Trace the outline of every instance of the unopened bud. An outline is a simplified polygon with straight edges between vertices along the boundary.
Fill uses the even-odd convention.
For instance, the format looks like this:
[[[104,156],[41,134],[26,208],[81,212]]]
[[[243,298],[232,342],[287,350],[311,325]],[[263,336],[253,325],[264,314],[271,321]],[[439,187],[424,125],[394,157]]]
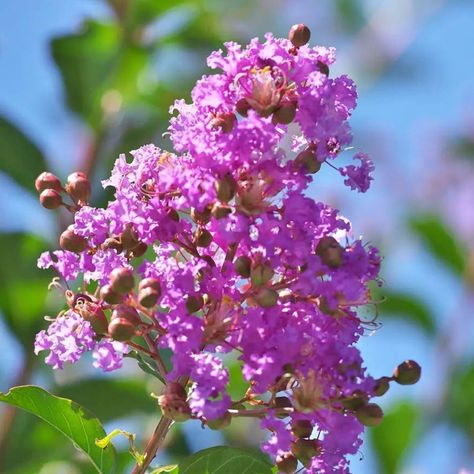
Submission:
[[[150,308],[154,306],[157,302],[160,296],[160,292],[159,292],[154,289],[150,287],[142,289],[141,289],[138,294],[138,300],[140,305],[146,308]]]
[[[321,162],[317,160],[316,154],[314,148],[311,146],[301,152],[297,155],[294,162],[297,169],[303,169],[305,173],[313,174],[317,173],[321,167]]]
[[[138,326],[141,322],[140,316],[137,311],[133,308],[125,304],[121,304],[116,306],[112,313],[111,319],[125,319],[129,321],[133,326]]]
[[[118,239],[114,237],[110,237],[105,240],[101,246],[103,250],[114,249],[117,253],[121,253],[123,251],[123,247],[119,239]]]
[[[53,189],[46,189],[41,192],[39,198],[41,205],[47,209],[56,209],[60,207],[62,203],[62,198],[59,192]]]
[[[297,458],[292,454],[288,452],[277,456],[276,461],[275,461],[279,472],[285,474],[293,474],[296,472],[298,463]]]
[[[360,390],[357,390],[352,393],[352,395],[345,399],[341,400],[342,405],[346,408],[350,410],[357,410],[366,405],[369,399],[368,395]]]
[[[341,266],[343,261],[344,250],[342,246],[338,243],[334,237],[329,236],[325,236],[319,241],[317,246],[315,252],[321,259],[323,263],[331,268],[337,268]]]
[[[235,260],[234,264],[234,268],[237,274],[244,278],[248,278],[250,275],[251,267],[251,263],[252,263],[250,258],[246,256],[240,256]]]
[[[161,295],[161,285],[159,279],[153,277],[149,277],[140,281],[139,286],[139,290],[141,290],[147,288],[151,288],[160,293]]]
[[[291,450],[294,456],[295,456],[306,466],[310,463],[311,459],[321,453],[321,448],[320,444],[318,440],[312,440],[300,438],[291,444]]]
[[[107,303],[112,305],[120,303],[122,300],[122,295],[118,293],[111,288],[111,285],[106,285],[101,288],[100,293],[101,299]]]
[[[383,412],[379,405],[372,403],[370,403],[364,406],[363,406],[356,411],[356,414],[358,421],[366,426],[372,427],[377,426],[382,422],[383,416]]]
[[[207,224],[209,221],[211,217],[211,212],[210,208],[206,207],[204,210],[200,211],[194,208],[191,209],[191,218],[192,218],[194,222],[202,224]]]
[[[239,100],[236,105],[236,112],[245,117],[247,116],[248,112],[251,108],[250,104],[248,102],[245,98],[243,98]]]
[[[148,248],[148,245],[143,242],[139,242],[137,246],[133,248],[133,249],[131,252],[131,256],[135,258],[138,258],[144,255],[146,252]]]
[[[217,219],[221,219],[226,217],[230,214],[232,213],[232,209],[230,207],[226,206],[220,206],[216,204],[212,209],[212,213],[213,217]]]
[[[210,429],[215,430],[219,430],[223,429],[227,427],[231,424],[232,418],[231,414],[227,412],[223,415],[224,416],[214,419],[207,420],[207,424]]]
[[[191,410],[186,400],[187,397],[185,389],[178,382],[171,382],[166,385],[163,395],[158,398],[158,402],[163,413],[163,415],[177,422],[182,422],[188,420],[191,415]]]
[[[176,222],[179,222],[180,219],[179,214],[175,209],[171,208],[167,210],[167,216],[172,220]]]
[[[220,128],[226,133],[231,131],[236,121],[236,117],[234,113],[230,112],[226,112],[222,113],[219,113],[217,117],[214,118],[211,122],[211,126],[215,128]]]
[[[135,332],[135,326],[127,319],[118,317],[111,320],[108,326],[108,332],[111,338],[117,341],[128,341],[134,336]]]
[[[297,104],[293,101],[288,101],[281,104],[278,108],[273,114],[273,120],[277,123],[286,125],[291,123],[295,119]]]
[[[306,25],[302,24],[295,24],[290,29],[288,38],[295,47],[298,48],[308,43],[310,39],[311,33],[309,29]]]
[[[84,203],[88,202],[91,192],[91,185],[89,180],[86,174],[82,172],[76,172],[69,175],[67,179],[67,183],[65,187],[66,192],[76,201],[84,202]]]
[[[414,384],[418,382],[421,376],[421,368],[418,363],[412,360],[407,360],[402,363],[395,368],[393,375],[393,379],[398,383],[402,385],[409,385]]]
[[[330,73],[329,67],[327,64],[321,61],[317,61],[317,64],[316,64],[318,71],[327,76],[329,76],[329,71]]]
[[[206,229],[200,228],[196,231],[195,240],[195,244],[199,247],[208,247],[211,243],[213,239],[212,234]]]
[[[256,261],[252,266],[250,272],[250,276],[253,286],[260,286],[264,285],[272,279],[274,273],[269,262],[264,262],[266,263]]]
[[[61,248],[64,250],[76,253],[79,253],[83,251],[87,248],[87,240],[83,237],[76,234],[71,226],[63,232],[60,236],[59,243]]]
[[[291,430],[294,436],[300,438],[308,438],[311,436],[313,429],[313,424],[308,420],[294,420],[291,424]]]
[[[58,177],[53,174],[49,172],[43,172],[36,178],[35,182],[35,186],[36,190],[40,193],[47,189],[52,189],[56,191],[61,192],[62,188],[61,183]]]
[[[186,308],[189,313],[194,313],[198,311],[202,308],[204,304],[204,300],[202,296],[201,295],[197,295],[195,296],[188,296],[187,300],[186,301]]]
[[[121,268],[117,268],[112,271],[109,276],[111,288],[116,292],[121,294],[125,294],[130,292],[134,288],[135,284],[133,273],[133,269],[122,267]]]
[[[374,394],[374,396],[382,396],[389,390],[390,386],[390,378],[388,377],[381,377],[375,381]]]
[[[134,228],[132,224],[128,223],[125,228],[120,235],[120,241],[122,245],[124,250],[133,250],[137,246],[139,242],[138,235]]]
[[[264,287],[259,291],[255,297],[256,302],[262,307],[267,308],[272,307],[276,305],[278,301],[278,296],[279,296],[277,291],[270,288]]]
[[[231,174],[227,174],[222,178],[218,180],[216,184],[217,196],[219,200],[226,203],[230,201],[234,196],[236,192],[237,188],[237,184],[235,180]]]
[[[93,329],[95,333],[99,335],[108,333],[108,322],[104,312],[100,305],[88,302],[87,302],[82,305],[78,306],[75,308],[79,313],[83,319],[91,323]]]

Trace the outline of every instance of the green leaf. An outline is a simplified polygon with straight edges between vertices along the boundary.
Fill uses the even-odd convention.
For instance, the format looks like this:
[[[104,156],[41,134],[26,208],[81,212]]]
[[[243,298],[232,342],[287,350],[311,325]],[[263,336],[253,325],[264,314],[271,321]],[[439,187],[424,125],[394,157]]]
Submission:
[[[115,451],[112,444],[103,449],[95,445],[95,440],[106,436],[105,432],[97,418],[73,401],[55,396],[39,387],[33,386],[20,386],[13,388],[5,394],[0,393],[0,400],[8,404],[22,409],[39,417],[51,425],[72,441],[74,445],[86,455],[99,473],[109,474],[114,472],[115,456]]]
[[[417,234],[431,254],[452,271],[458,275],[463,275],[466,266],[467,256],[466,250],[442,221],[440,218],[434,215],[421,215],[410,219],[409,224],[414,233]]]
[[[35,190],[34,183],[37,176],[47,168],[44,157],[40,150],[16,127],[4,118],[0,116],[0,171],[4,172],[22,186],[33,191]]]
[[[377,427],[369,430],[369,434],[380,468],[379,472],[382,474],[395,474],[413,442],[415,438],[415,430],[418,417],[418,411],[416,406],[409,402],[402,402],[393,407],[384,415],[383,422]]]
[[[474,412],[472,403],[474,399],[474,363],[465,367],[458,367],[451,378],[450,383],[446,385],[449,389],[447,400],[445,405],[446,409],[445,412],[452,423],[464,431],[474,440]]]
[[[125,379],[98,378],[82,380],[66,385],[58,387],[56,391],[59,396],[67,398],[73,398],[76,402],[85,407],[95,414],[104,422],[120,417],[124,417],[139,412],[148,412],[146,413],[158,412],[156,401],[151,398],[144,381]],[[97,394],[104,394],[98,397]]]
[[[258,452],[248,451],[240,449],[223,446],[219,446],[202,450],[187,458],[179,464],[179,474],[272,474],[272,466],[264,455]]]
[[[429,310],[421,300],[414,296],[406,293],[390,292],[384,292],[382,296],[386,299],[380,305],[380,312],[382,317],[389,316],[396,316],[407,320],[416,324],[429,335],[433,335],[436,329],[433,317]]]

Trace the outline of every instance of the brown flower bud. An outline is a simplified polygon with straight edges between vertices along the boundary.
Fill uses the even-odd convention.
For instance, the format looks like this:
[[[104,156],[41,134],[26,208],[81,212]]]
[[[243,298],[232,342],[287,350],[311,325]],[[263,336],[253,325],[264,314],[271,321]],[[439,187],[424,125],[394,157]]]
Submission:
[[[375,381],[374,394],[374,396],[382,396],[389,390],[390,386],[390,378],[388,377],[381,377]]]
[[[156,278],[152,277],[148,277],[140,281],[139,286],[139,290],[142,290],[146,288],[151,288],[160,293],[161,295],[161,286],[160,281]]]
[[[245,98],[243,98],[239,100],[236,105],[236,112],[245,117],[247,116],[248,112],[251,108],[250,104],[248,102]]]
[[[52,189],[61,193],[62,189],[61,183],[58,177],[53,174],[49,172],[43,172],[36,178],[35,182],[35,186],[36,190],[40,193],[47,189]]]
[[[120,241],[120,240],[115,237],[110,237],[105,240],[101,246],[103,250],[113,249],[117,251],[117,253],[121,253],[123,251],[123,247]]]
[[[207,207],[204,210],[200,211],[194,208],[191,209],[191,211],[190,215],[194,222],[198,223],[203,225],[208,223],[211,217],[211,209]]]
[[[109,322],[108,328],[108,332],[111,338],[117,341],[128,341],[134,336],[135,332],[135,327],[129,320],[124,318],[116,317]]]
[[[296,471],[298,462],[296,457],[292,454],[288,452],[277,456],[276,461],[276,465],[280,473],[287,474],[294,474]]]
[[[323,74],[327,76],[329,76],[329,66],[325,63],[321,61],[317,61],[317,69]]]
[[[235,180],[231,174],[226,174],[223,178],[219,179],[216,183],[217,196],[219,200],[226,203],[230,201],[234,196],[236,192],[237,188],[237,184]]]
[[[85,302],[80,305],[76,305],[75,309],[76,309],[83,319],[91,323],[93,329],[95,333],[99,335],[106,334],[108,331],[108,322],[104,312],[100,305],[93,303],[89,302]]]
[[[234,266],[236,273],[244,278],[249,278],[251,269],[251,263],[252,263],[250,258],[246,256],[240,256],[234,261]]]
[[[314,147],[310,146],[304,150],[297,155],[294,162],[296,169],[303,169],[306,173],[313,174],[317,173],[321,167],[321,162],[317,158]]]
[[[165,416],[177,422],[182,422],[188,420],[191,415],[191,410],[186,400],[187,397],[185,389],[178,382],[169,382],[166,386],[162,395],[158,398],[158,402],[164,416]]]
[[[148,245],[143,242],[139,242],[138,245],[131,250],[131,256],[135,258],[138,258],[144,255],[146,252],[148,248]]]
[[[125,319],[129,321],[134,327],[140,325],[141,321],[140,317],[137,311],[133,308],[125,304],[121,304],[116,306],[111,315],[111,319]]]
[[[288,38],[295,47],[298,48],[308,43],[310,39],[311,33],[309,29],[306,25],[302,24],[294,24],[290,29]]]
[[[402,385],[409,385],[414,384],[418,382],[421,376],[421,368],[418,363],[412,360],[407,360],[402,363],[395,368],[393,375],[393,379],[398,383]]]
[[[89,180],[86,174],[82,172],[74,172],[68,176],[67,181],[65,188],[66,192],[76,201],[84,202],[84,203],[88,202],[91,192],[91,185]]]
[[[383,412],[379,405],[372,403],[370,403],[364,406],[363,406],[356,411],[356,414],[358,421],[366,426],[372,427],[377,426],[382,422],[383,416]]]
[[[79,253],[83,251],[87,248],[87,240],[83,237],[76,234],[75,233],[72,226],[69,226],[60,236],[59,241],[60,247],[64,250],[71,251],[69,252]]]
[[[210,429],[215,430],[219,430],[223,429],[227,427],[231,424],[232,418],[231,414],[227,412],[223,415],[224,416],[215,419],[207,420],[207,424]]]
[[[131,223],[128,223],[125,228],[120,235],[120,241],[122,245],[124,250],[133,250],[139,243],[138,235],[136,231]]]
[[[180,218],[179,214],[175,209],[171,208],[167,210],[167,216],[172,220],[176,222],[179,222]]]
[[[201,295],[197,295],[195,296],[188,296],[187,300],[186,301],[186,308],[189,313],[194,313],[198,311],[202,308],[204,304],[204,300],[202,296]]]
[[[39,197],[41,205],[47,209],[56,209],[60,207],[62,203],[62,198],[58,191],[51,189],[46,189],[41,192]]]
[[[106,285],[102,287],[100,291],[100,295],[101,299],[107,303],[112,305],[117,304],[121,302],[123,298],[122,295],[114,291],[111,287],[111,285]]]
[[[135,286],[135,282],[132,269],[124,267],[120,267],[115,269],[111,272],[109,277],[112,290],[118,293],[123,294],[129,293]]]
[[[321,448],[320,444],[318,440],[312,440],[300,438],[291,444],[291,450],[294,456],[295,456],[306,466],[310,463],[311,459],[321,453]]]
[[[251,267],[250,274],[251,281],[254,286],[260,286],[264,285],[270,281],[273,277],[274,273],[269,262],[265,262],[255,261]]]
[[[320,257],[323,263],[331,268],[337,268],[341,266],[343,261],[344,250],[342,246],[338,243],[334,237],[326,236],[321,238],[316,247],[315,253]]]
[[[212,234],[206,229],[200,228],[196,230],[195,239],[195,244],[199,247],[208,247],[211,243],[213,239]]]
[[[272,307],[276,305],[278,301],[278,292],[270,288],[264,287],[259,291],[255,297],[256,302],[262,307],[267,308]]]
[[[294,436],[300,438],[308,438],[311,436],[313,429],[313,424],[308,420],[294,420],[291,424],[291,430]]]
[[[154,306],[157,302],[161,294],[153,288],[148,287],[143,289],[139,290],[138,296],[138,300],[140,305],[146,308],[150,308]]]
[[[352,395],[340,401],[343,407],[349,410],[353,411],[357,410],[366,405],[369,399],[368,395],[360,390],[357,390],[352,393]]]
[[[277,123],[286,125],[292,123],[295,117],[297,105],[295,101],[287,101],[283,102],[273,114],[273,120]]]
[[[225,134],[231,131],[236,121],[236,117],[234,113],[230,112],[224,112],[218,114],[211,122],[211,126],[214,128],[221,128]]]
[[[220,206],[216,204],[212,209],[212,213],[213,217],[217,219],[221,219],[226,217],[230,214],[232,213],[232,209],[230,207],[226,206]]]

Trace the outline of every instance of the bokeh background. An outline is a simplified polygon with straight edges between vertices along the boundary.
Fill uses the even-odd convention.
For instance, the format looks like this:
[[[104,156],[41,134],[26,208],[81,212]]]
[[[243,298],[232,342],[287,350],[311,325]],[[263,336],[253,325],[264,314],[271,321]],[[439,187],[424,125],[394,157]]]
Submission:
[[[205,71],[205,57],[225,40],[247,41],[268,31],[285,37],[291,24],[304,21],[312,30],[312,43],[338,47],[338,63],[332,74],[348,73],[359,85],[359,105],[352,120],[356,147],[369,152],[376,164],[375,183],[366,196],[349,192],[329,169],[320,173],[309,191],[313,198],[331,202],[353,221],[355,232],[378,244],[385,256],[383,271],[385,286],[377,295],[387,300],[379,306],[378,328],[363,338],[360,345],[370,372],[375,376],[389,375],[398,363],[410,357],[423,366],[423,379],[414,387],[392,387],[381,403],[387,415],[381,427],[367,431],[365,444],[351,462],[353,473],[449,474],[474,465],[474,189],[474,2],[467,0],[195,0],[0,0],[0,392],[19,384],[37,383],[57,394],[72,398],[95,412],[109,430],[119,427],[137,433],[139,444],[150,434],[160,413],[148,393],[161,389],[139,372],[130,360],[124,370],[107,377],[90,368],[89,359],[56,374],[32,353],[33,336],[44,324],[43,315],[55,313],[61,303],[46,290],[50,275],[35,269],[39,252],[56,246],[57,233],[67,222],[64,216],[42,210],[34,192],[34,177],[47,168],[63,178],[76,169],[89,171],[95,183],[106,177],[116,156],[149,142],[170,146],[161,134],[166,130],[169,105],[178,97],[188,98],[192,84]],[[0,472],[11,474],[71,474],[91,472],[66,438],[32,416],[0,406]],[[234,423],[223,434],[200,429],[199,423],[190,423],[174,429],[160,461],[174,461],[199,449],[218,444],[252,446],[259,442],[255,429],[247,423]],[[122,473],[130,471],[126,444],[120,441]],[[238,366],[232,367],[232,383],[238,388],[241,379]],[[96,185],[95,205],[108,200]]]

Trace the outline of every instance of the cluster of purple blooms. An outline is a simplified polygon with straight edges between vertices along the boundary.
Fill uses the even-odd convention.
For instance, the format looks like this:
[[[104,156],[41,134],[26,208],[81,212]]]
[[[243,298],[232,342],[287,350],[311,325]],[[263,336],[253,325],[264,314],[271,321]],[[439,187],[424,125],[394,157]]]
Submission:
[[[349,187],[365,193],[370,184],[373,165],[364,153],[354,156],[358,163],[336,168],[331,162],[352,143],[348,120],[356,104],[356,85],[346,76],[331,78],[328,71],[336,56],[333,48],[308,47],[309,31],[299,24],[289,39],[277,39],[268,33],[263,43],[254,38],[246,48],[229,41],[226,55],[220,50],[209,55],[208,66],[221,72],[201,78],[193,89],[191,105],[179,100],[173,105],[169,133],[176,155],[149,144],[131,152],[132,160],[120,155],[105,186],[115,188],[115,199],[104,209],[87,206],[87,188],[74,188],[77,172],[66,190],[73,199],[73,205],[65,205],[75,213],[75,222],[61,237],[62,250],[43,254],[38,261],[41,268],[53,267],[71,287],[79,281],[82,293],[68,296],[69,309],[37,335],[35,351],[50,351],[45,362],[61,369],[64,362],[76,362],[85,351],[93,351],[94,365],[107,371],[119,368],[126,351],[142,351],[159,361],[161,348],[172,349],[172,370],[160,366],[168,383],[160,402],[165,415],[180,420],[192,417],[218,428],[228,425],[232,416],[258,416],[270,435],[262,449],[276,460],[281,472],[295,472],[299,460],[307,473],[348,472],[347,455],[358,452],[364,425],[375,425],[383,418],[380,408],[368,399],[389,389],[367,374],[356,343],[364,331],[364,322],[357,314],[358,307],[372,303],[367,283],[377,278],[381,261],[377,249],[350,237],[350,223],[329,206],[306,197],[305,191],[322,165],[327,164],[339,171]],[[248,389],[240,400],[232,400],[228,392],[227,353],[237,354]]]

